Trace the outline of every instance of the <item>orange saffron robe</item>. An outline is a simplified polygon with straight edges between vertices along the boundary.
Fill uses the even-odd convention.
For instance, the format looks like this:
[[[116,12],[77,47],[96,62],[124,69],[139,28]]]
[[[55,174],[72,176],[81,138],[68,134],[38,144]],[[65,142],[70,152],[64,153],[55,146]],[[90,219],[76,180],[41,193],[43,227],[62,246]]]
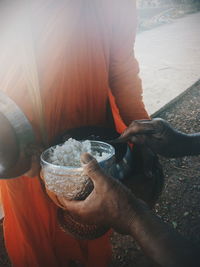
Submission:
[[[105,0],[45,1],[39,0],[34,2],[30,9],[34,48],[38,74],[38,78],[49,142],[57,135],[68,129],[81,126],[94,125],[104,126],[108,125],[107,112],[108,99],[110,98],[116,128],[120,133],[133,119],[143,119],[148,117],[142,101],[142,93],[141,82],[138,76],[138,65],[135,59],[133,49],[136,23],[135,6],[134,0]],[[4,232],[7,251],[14,267],[56,267],[69,266],[73,262],[78,262],[90,267],[100,267],[107,266],[111,258],[111,250],[109,238],[109,232],[100,238],[90,241],[79,241],[61,231],[58,224],[56,214],[57,206],[47,198],[41,187],[39,177],[32,178],[23,175],[18,179],[0,180],[0,187],[5,216],[4,221]],[[0,28],[3,32],[0,38],[0,88],[18,104],[30,120],[39,139],[38,120],[34,115],[34,107],[28,90],[27,73],[23,64],[32,62],[28,54],[27,59],[23,61],[20,53],[22,45],[29,47],[25,34],[20,37],[13,34],[15,27],[19,20],[23,19],[22,13],[17,13],[17,8],[13,8],[12,12],[6,17],[7,23],[1,23]]]

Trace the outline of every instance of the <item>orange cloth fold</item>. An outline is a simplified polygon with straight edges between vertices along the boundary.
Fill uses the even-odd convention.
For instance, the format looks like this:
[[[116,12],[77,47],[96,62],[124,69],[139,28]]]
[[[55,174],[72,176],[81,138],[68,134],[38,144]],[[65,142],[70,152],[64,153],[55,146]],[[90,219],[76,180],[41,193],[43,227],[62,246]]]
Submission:
[[[33,30],[33,38],[38,74],[38,78],[44,110],[44,114],[49,142],[57,135],[71,128],[90,125],[109,126],[106,110],[109,97],[117,131],[122,132],[125,128],[127,123],[134,119],[143,119],[148,117],[142,102],[142,95],[141,85],[138,75],[138,66],[133,54],[133,45],[135,33],[135,19],[135,3],[131,0],[119,1],[96,0],[90,1],[81,0],[73,1],[40,1],[33,2],[30,19]],[[7,250],[14,267],[55,267],[70,266],[70,262],[77,261],[89,267],[100,267],[107,266],[111,258],[111,248],[109,240],[109,233],[98,239],[90,241],[79,241],[61,231],[58,225],[56,214],[57,208],[54,203],[49,200],[43,191],[38,177],[32,178],[23,176],[18,179],[0,180],[0,187],[5,216],[4,223],[4,233]],[[8,21],[1,25],[2,31],[0,38],[0,88],[18,104],[30,120],[39,139],[38,120],[34,115],[34,107],[27,89],[28,84],[24,64],[29,64],[31,70],[31,60],[28,53],[26,60],[21,61],[21,48],[27,45],[26,35],[13,35],[13,26],[18,23],[19,18],[12,13],[12,17],[7,17]],[[13,24],[8,27],[12,20]],[[20,20],[24,19],[20,15]]]

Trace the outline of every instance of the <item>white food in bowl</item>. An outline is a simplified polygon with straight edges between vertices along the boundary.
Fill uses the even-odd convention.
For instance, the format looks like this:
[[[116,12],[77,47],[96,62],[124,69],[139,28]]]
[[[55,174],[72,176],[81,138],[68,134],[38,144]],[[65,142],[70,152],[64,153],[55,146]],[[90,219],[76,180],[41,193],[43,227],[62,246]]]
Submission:
[[[61,145],[57,145],[53,150],[51,155],[50,156],[49,161],[53,164],[61,166],[68,166],[79,167],[81,166],[81,162],[80,160],[81,154],[86,153],[86,152],[91,154],[97,161],[101,161],[106,159],[108,156],[108,154],[104,152],[100,153],[92,150],[91,143],[89,140],[83,141],[81,142],[71,138],[70,139],[65,142],[65,143]]]

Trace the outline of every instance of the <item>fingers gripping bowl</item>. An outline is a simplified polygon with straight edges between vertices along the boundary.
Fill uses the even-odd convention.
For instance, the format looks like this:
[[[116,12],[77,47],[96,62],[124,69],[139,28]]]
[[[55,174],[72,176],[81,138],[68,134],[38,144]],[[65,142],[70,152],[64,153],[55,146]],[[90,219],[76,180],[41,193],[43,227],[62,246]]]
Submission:
[[[89,177],[83,173],[83,167],[80,161],[78,162],[72,157],[69,165],[61,160],[65,157],[60,158],[60,161],[55,160],[55,150],[61,148],[61,146],[53,146],[42,153],[41,158],[41,167],[42,165],[41,175],[45,183],[46,188],[52,193],[58,196],[73,200],[83,200],[90,194],[93,189],[93,184]],[[109,229],[105,228],[99,227],[95,225],[90,225],[82,224],[75,220],[66,210],[58,209],[58,219],[61,226],[63,230],[72,234],[79,239],[92,239],[97,238],[105,233]],[[85,141],[90,143],[90,147],[89,151],[83,151],[86,152],[90,152],[97,160],[99,164],[104,170],[108,175],[115,161],[115,149],[110,145],[106,143],[99,141]],[[74,149],[71,153],[71,155],[76,154]],[[72,164],[73,159],[75,164]]]

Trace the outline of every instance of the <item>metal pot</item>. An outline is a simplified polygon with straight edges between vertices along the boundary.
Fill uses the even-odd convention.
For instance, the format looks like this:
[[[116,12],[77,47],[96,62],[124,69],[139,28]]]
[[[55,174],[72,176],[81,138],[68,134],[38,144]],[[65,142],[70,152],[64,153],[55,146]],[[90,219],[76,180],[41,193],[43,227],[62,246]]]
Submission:
[[[11,100],[8,96],[1,92],[0,93],[0,179],[5,179],[17,177],[23,174],[29,170],[31,162],[31,155],[27,155],[27,147],[35,143],[35,138],[33,130],[31,125],[27,118],[21,110],[16,104],[13,100]]]

